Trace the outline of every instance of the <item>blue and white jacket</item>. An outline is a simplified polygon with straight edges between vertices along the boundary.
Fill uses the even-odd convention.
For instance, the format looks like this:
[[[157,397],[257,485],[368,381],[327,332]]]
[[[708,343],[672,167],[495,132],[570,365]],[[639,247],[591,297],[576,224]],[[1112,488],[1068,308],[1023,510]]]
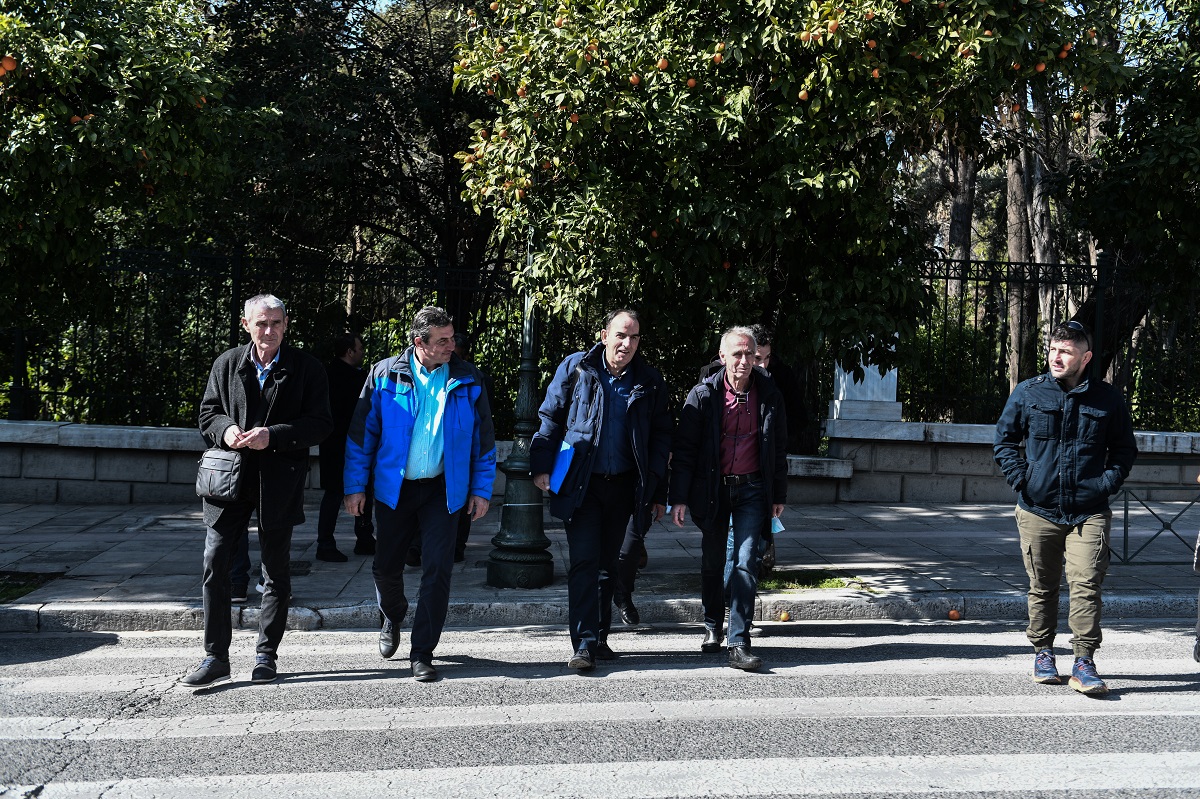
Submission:
[[[411,346],[401,354],[374,364],[362,390],[347,434],[343,489],[347,495],[366,492],[369,475],[374,471],[373,496],[392,509],[396,507],[404,477],[416,419],[415,386],[410,366]],[[444,462],[448,512],[453,513],[466,505],[469,494],[491,500],[496,469],[496,453],[493,422],[482,373],[472,364],[453,354],[448,364],[447,397],[443,420]]]

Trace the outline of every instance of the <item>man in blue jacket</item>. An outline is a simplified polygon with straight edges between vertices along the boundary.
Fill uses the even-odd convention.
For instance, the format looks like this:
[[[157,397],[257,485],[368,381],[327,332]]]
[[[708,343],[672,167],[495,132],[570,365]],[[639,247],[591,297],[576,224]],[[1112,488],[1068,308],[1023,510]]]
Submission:
[[[1038,683],[1059,684],[1053,648],[1057,625],[1059,590],[1064,568],[1070,592],[1069,622],[1075,659],[1069,685],[1078,692],[1095,695],[1107,693],[1107,686],[1097,674],[1092,656],[1101,643],[1101,586],[1110,560],[1109,543],[1112,514],[1108,502],[1126,480],[1138,452],[1125,399],[1109,384],[1088,379],[1086,369],[1092,357],[1090,338],[1080,322],[1070,321],[1058,325],[1050,332],[1047,373],[1020,383],[1009,398],[996,427],[994,456],[1017,496],[1016,519],[1029,582],[1027,636],[1035,651],[1033,678]]]
[[[432,661],[447,615],[458,514],[466,511],[474,521],[488,513],[496,466],[494,432],[488,398],[479,369],[455,355],[453,319],[441,308],[425,307],[415,315],[410,335],[411,345],[400,355],[375,363],[362,390],[348,433],[344,477],[346,510],[356,517],[364,512],[369,478],[373,471],[377,545],[372,567],[383,621],[378,643],[381,656],[389,659],[398,649],[398,628],[409,609],[403,582],[404,560],[414,536],[419,536],[422,553],[422,576],[410,644],[410,658],[414,678],[425,683],[438,677]]]
[[[616,658],[608,642],[618,556],[626,528],[635,509],[650,505],[655,520],[663,515],[672,423],[667,388],[661,374],[638,353],[641,334],[638,312],[622,308],[607,315],[598,345],[567,357],[558,367],[539,410],[541,425],[531,444],[530,457],[534,482],[541,490],[551,492],[550,512],[565,522],[570,561],[568,576],[569,621],[573,652],[567,666],[582,671],[594,668],[595,660]],[[564,464],[569,459],[561,484],[550,485],[561,451]]]

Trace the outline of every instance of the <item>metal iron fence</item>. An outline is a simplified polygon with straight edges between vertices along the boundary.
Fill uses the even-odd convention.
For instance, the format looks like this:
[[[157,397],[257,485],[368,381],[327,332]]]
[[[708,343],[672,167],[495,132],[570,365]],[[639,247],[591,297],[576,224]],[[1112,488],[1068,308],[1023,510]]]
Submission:
[[[211,361],[224,349],[246,339],[238,326],[241,301],[257,291],[271,291],[289,303],[289,342],[328,360],[333,336],[348,328],[362,334],[370,360],[398,352],[406,343],[408,324],[418,307],[436,302],[456,316],[456,327],[472,337],[472,358],[492,376],[498,433],[511,436],[522,319],[522,300],[512,288],[509,264],[494,263],[481,270],[430,269],[425,266],[285,262],[231,255],[119,251],[85,273],[60,297],[46,297],[20,327],[0,328],[0,418],[192,427]],[[1009,392],[1010,364],[1019,362],[1025,378],[1045,369],[1043,338],[1051,323],[1072,316],[1083,307],[1097,324],[1097,342],[1105,340],[1105,302],[1124,290],[1119,269],[1104,274],[1095,266],[932,261],[923,270],[931,301],[915,341],[898,341],[900,395],[906,420],[989,424],[996,419]],[[1200,382],[1189,365],[1200,337],[1196,313],[1172,321],[1152,314],[1117,348],[1110,371],[1129,398],[1138,429],[1200,430]],[[577,315],[574,321],[540,320],[542,383],[563,356],[594,340],[598,313]],[[833,365],[828,355],[804,365],[815,388],[808,398],[822,416],[832,393]],[[664,343],[652,355],[677,382],[691,380],[696,365],[674,363]],[[788,356],[787,341],[778,341],[775,349]],[[1017,346],[1028,350],[1020,360],[1012,357]],[[1013,331],[1034,331],[1020,341]]]

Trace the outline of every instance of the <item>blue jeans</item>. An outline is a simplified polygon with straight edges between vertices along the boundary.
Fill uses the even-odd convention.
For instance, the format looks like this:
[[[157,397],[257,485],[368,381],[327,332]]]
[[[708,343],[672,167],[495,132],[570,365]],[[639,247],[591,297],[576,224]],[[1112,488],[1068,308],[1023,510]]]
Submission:
[[[565,526],[569,551],[568,592],[570,633],[573,649],[592,648],[598,642],[606,641],[611,623],[612,603],[620,550],[634,506],[638,476],[634,469],[618,477],[606,479],[596,474],[591,475],[586,493],[581,503]]]
[[[395,510],[376,500],[375,507],[376,529],[376,552],[372,565],[380,611],[398,627],[407,614],[409,605],[404,588],[405,555],[416,538],[420,541],[422,553],[422,571],[416,611],[413,618],[410,648],[410,659],[430,662],[441,635],[447,614],[458,514],[467,512],[465,508],[448,514],[444,476],[425,480],[404,480]]]
[[[770,517],[770,508],[765,483],[760,480],[737,486],[720,485],[715,527],[702,530],[701,594],[705,626],[719,631],[725,615],[725,587],[729,588],[729,617],[727,645],[731,647],[749,645],[747,629],[753,615],[763,531]],[[732,545],[727,558],[727,544],[729,537],[728,521],[732,515]]]

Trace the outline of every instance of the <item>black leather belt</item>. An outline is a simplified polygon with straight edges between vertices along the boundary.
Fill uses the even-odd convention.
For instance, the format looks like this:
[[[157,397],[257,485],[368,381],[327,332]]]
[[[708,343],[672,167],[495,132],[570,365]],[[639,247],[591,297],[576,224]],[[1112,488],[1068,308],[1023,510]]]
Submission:
[[[762,478],[762,472],[755,472],[750,474],[736,475],[721,475],[721,482],[725,485],[733,486],[742,485]]]
[[[420,485],[429,484],[444,480],[444,475],[438,475],[430,478],[405,478],[403,482]]]
[[[607,474],[603,473],[592,473],[591,477],[595,479],[600,479],[608,481],[613,481],[625,479],[629,477],[634,473],[633,470],[627,470],[623,472]]]

